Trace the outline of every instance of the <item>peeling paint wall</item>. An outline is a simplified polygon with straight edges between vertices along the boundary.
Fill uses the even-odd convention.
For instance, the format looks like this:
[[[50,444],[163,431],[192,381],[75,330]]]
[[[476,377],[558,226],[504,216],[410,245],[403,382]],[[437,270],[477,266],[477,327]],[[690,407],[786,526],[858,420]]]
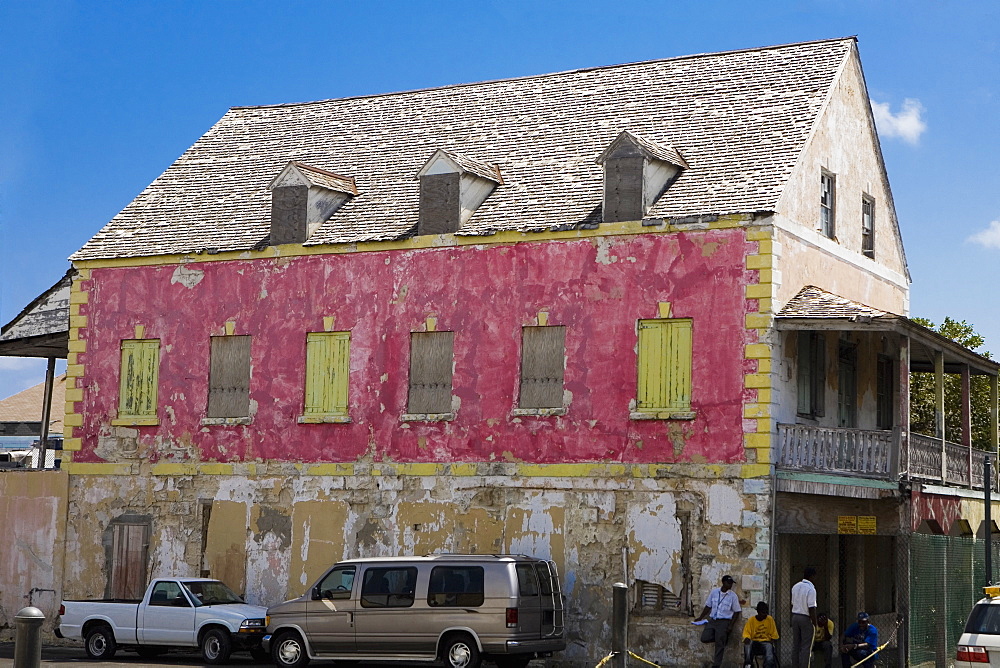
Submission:
[[[13,638],[15,616],[23,607],[34,606],[45,612],[47,619],[44,630],[50,630],[56,616],[61,598],[63,575],[63,549],[66,521],[69,476],[63,471],[0,471],[0,533],[3,537],[3,546],[0,550],[0,640]]]
[[[567,241],[204,263],[179,275],[177,266],[94,269],[79,285],[88,299],[78,307],[87,324],[78,332],[86,347],[71,360],[81,398],[72,408],[81,416],[68,447],[81,447],[73,462],[121,461],[131,456],[157,462],[270,460],[348,462],[370,454],[396,461],[659,462],[736,462],[744,458],[740,404],[743,388],[742,347],[757,337],[744,328],[744,315],[754,308],[742,290],[756,275],[745,267],[745,257],[755,249],[740,227],[669,234],[652,234]],[[692,421],[631,420],[636,391],[637,320],[660,317],[663,302],[673,317],[694,319]],[[425,330],[429,317],[438,331],[455,331],[454,398],[459,407],[454,422],[399,423],[406,406],[410,332]],[[571,398],[564,417],[512,416],[519,382],[521,326],[536,325],[542,311],[548,324],[566,326],[565,392]],[[306,332],[328,330],[351,331],[350,424],[298,424],[303,409]],[[252,336],[251,404],[257,407],[251,426],[205,426],[210,337],[225,332]],[[121,339],[135,338],[139,326],[143,337],[160,339],[158,428],[111,426],[117,410]]]
[[[250,603],[270,604],[302,594],[330,565],[342,558],[439,552],[524,553],[556,561],[562,575],[567,597],[568,649],[558,659],[588,664],[606,655],[610,644],[611,583],[641,579],[678,588],[681,545],[676,516],[680,509],[691,514],[692,605],[697,611],[722,574],[760,576],[766,565],[769,534],[754,518],[769,513],[769,488],[763,480],[739,481],[737,466],[678,465],[653,476],[619,474],[544,477],[516,475],[516,465],[508,464],[489,473],[454,476],[393,475],[390,469],[375,475],[333,476],[303,474],[288,464],[268,475],[238,476],[219,475],[153,476],[148,465],[136,476],[73,475],[74,496],[92,499],[91,516],[113,517],[144,508],[140,500],[167,488],[185,488],[192,498],[213,498],[207,547],[202,545],[198,512],[176,518],[154,514],[149,577],[198,574],[204,549],[211,574],[239,589],[242,576]],[[686,617],[653,613],[634,616],[632,647],[660,665],[687,665],[703,652]],[[67,597],[99,596],[104,584],[84,577],[92,559],[68,559],[66,577]],[[69,554],[88,553],[90,517],[73,513]],[[127,499],[102,492],[115,478],[147,492]],[[741,597],[758,601],[764,592],[742,587]],[[677,650],[689,644],[694,655]]]

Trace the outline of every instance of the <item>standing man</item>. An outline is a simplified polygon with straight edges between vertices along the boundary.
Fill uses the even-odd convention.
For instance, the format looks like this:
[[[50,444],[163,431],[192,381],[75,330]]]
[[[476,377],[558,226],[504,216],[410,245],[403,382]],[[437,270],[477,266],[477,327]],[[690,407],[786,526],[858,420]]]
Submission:
[[[812,642],[815,628],[818,624],[816,613],[817,604],[815,587],[812,581],[816,574],[815,568],[809,566],[804,569],[803,579],[792,587],[791,592],[792,668],[807,668],[809,664]]]
[[[742,609],[739,598],[732,589],[735,580],[729,575],[724,575],[721,579],[721,587],[717,587],[711,590],[702,612],[695,621],[696,623],[707,618],[708,621],[701,635],[701,642],[706,644],[714,643],[715,647],[712,664],[712,668],[720,668],[728,639],[740,615]]]
[[[857,622],[848,626],[844,633],[843,640],[840,650],[841,654],[842,666],[847,668],[860,661],[867,658],[877,651],[879,646],[878,630],[875,626],[869,623],[869,615],[864,612],[858,612]]]

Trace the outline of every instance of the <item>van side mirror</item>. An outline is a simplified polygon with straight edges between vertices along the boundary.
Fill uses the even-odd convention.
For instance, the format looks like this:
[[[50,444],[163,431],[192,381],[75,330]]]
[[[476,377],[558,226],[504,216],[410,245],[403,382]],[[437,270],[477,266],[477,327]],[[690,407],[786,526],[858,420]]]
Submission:
[[[317,586],[313,587],[311,596],[312,600],[319,600],[322,598],[320,588],[317,584]]]

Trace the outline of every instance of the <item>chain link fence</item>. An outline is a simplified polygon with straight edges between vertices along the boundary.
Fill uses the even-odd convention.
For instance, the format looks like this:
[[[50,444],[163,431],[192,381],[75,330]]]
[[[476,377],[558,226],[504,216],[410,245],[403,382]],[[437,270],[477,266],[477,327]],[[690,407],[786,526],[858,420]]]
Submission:
[[[912,561],[910,592],[909,659],[911,666],[923,668],[953,666],[958,642],[972,606],[983,594],[985,563],[985,540],[969,537],[915,534],[910,537]],[[992,581],[997,583],[1000,567],[995,555],[992,562]],[[998,542],[994,540],[994,556]]]

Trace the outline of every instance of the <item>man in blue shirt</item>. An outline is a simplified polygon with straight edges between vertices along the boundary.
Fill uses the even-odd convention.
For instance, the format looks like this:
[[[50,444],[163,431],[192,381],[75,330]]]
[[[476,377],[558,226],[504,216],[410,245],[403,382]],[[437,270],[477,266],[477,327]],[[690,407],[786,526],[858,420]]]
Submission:
[[[703,610],[694,623],[707,619],[708,621],[701,635],[701,642],[707,644],[715,643],[712,664],[712,668],[719,668],[722,663],[726,645],[729,637],[742,611],[742,605],[738,596],[732,589],[735,580],[729,575],[724,575],[721,579],[721,586],[711,590]]]
[[[851,624],[844,632],[842,644],[840,649],[843,668],[848,668],[876,652],[879,646],[878,631],[876,627],[869,623],[869,614],[859,611],[856,623]]]

